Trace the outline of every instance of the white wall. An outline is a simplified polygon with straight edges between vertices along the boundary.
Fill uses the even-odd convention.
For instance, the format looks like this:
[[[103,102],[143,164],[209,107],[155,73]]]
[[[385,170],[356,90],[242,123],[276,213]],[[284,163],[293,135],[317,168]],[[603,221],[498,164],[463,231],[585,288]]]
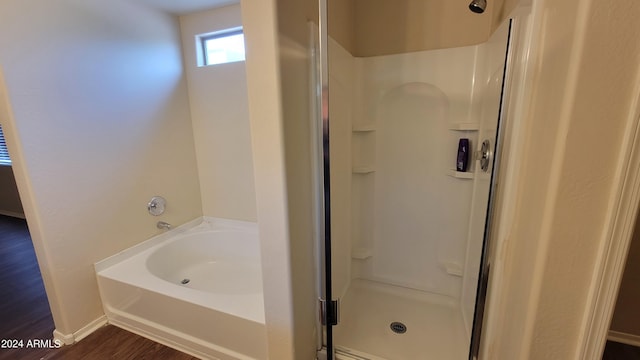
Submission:
[[[265,313],[270,359],[314,359],[317,335],[315,326],[317,301],[313,236],[313,216],[312,212],[313,190],[311,178],[310,120],[311,113],[310,90],[310,37],[308,19],[317,19],[317,7],[315,1],[281,0],[247,0],[242,2],[242,14],[247,46],[247,71],[251,132],[253,149],[258,221],[261,241],[265,303]]]
[[[3,120],[18,182],[35,247],[57,330],[64,335],[69,335],[103,315],[93,268],[94,262],[140,242],[160,231],[154,225],[159,219],[177,225],[202,215],[192,130],[189,115],[186,83],[182,68],[179,28],[176,19],[127,1],[71,0],[47,1],[46,0],[0,2],[0,63],[4,70],[9,101],[13,111],[13,118]],[[159,218],[147,214],[146,205],[152,195],[162,195],[168,200],[167,213]]]
[[[209,33],[242,26],[240,4],[182,16],[180,18],[185,66],[187,76],[190,107],[195,142],[202,199],[203,213],[208,216],[251,221],[257,221],[255,199],[253,165],[251,147],[245,66],[245,61],[210,66],[198,67],[196,55],[196,35]]]

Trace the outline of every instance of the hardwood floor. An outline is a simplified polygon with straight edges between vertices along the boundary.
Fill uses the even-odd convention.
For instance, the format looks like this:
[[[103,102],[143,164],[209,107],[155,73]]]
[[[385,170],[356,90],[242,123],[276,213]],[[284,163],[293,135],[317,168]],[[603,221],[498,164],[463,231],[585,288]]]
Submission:
[[[195,360],[196,358],[113,326],[105,326],[74,345],[56,348],[52,335],[54,326],[30,236],[24,220],[4,216],[0,216],[0,360],[38,359],[45,360],[72,360],[89,359],[93,360],[112,359],[160,359]]]
[[[46,355],[43,359],[50,360],[100,359],[137,359],[147,359],[151,360],[160,359],[185,360],[197,360],[197,358],[191,356],[147,339],[128,332],[117,327],[108,325],[100,329],[81,341],[71,346],[65,346]]]
[[[27,341],[31,339],[51,339],[54,326],[30,237],[24,220],[4,216],[0,216],[0,355],[0,359],[11,359],[28,358],[26,354],[33,355],[31,351],[17,351],[6,348],[7,340]]]

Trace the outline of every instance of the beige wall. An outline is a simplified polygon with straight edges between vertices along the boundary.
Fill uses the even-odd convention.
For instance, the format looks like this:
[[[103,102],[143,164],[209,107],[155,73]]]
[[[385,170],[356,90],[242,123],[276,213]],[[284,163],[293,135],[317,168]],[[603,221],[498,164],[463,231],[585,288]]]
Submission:
[[[356,27],[355,0],[327,0],[327,13],[328,29],[330,37],[337,41],[342,47],[352,54],[356,54]]]
[[[19,195],[13,171],[11,166],[6,166],[0,165],[0,215],[5,215],[24,218],[24,212]]]
[[[578,352],[578,343],[585,319],[585,303],[588,298],[596,260],[605,236],[603,232],[610,202],[614,197],[614,183],[624,130],[629,119],[640,60],[640,43],[636,40],[640,30],[640,3],[632,0],[611,2],[591,1],[543,1],[534,3],[536,18],[535,32],[539,37],[539,51],[535,53],[533,91],[530,110],[524,121],[524,147],[514,220],[504,247],[504,285],[495,296],[501,296],[500,314],[489,314],[502,319],[497,333],[485,347],[489,352],[488,359],[576,359]]]
[[[495,1],[488,1],[488,5],[491,9],[491,15],[492,19],[491,30],[492,33],[502,24],[505,19],[509,18],[518,5],[531,2],[531,0],[499,0]]]
[[[242,26],[240,5],[233,5],[212,10],[181,16],[180,21],[191,112],[202,198],[203,213],[207,216],[252,221],[257,221],[255,199],[254,180],[249,121],[245,65],[245,61],[209,66],[198,67],[196,55],[196,35],[209,33]]]
[[[640,309],[638,305],[640,304],[640,217],[638,217],[629,251],[623,276],[611,325],[611,330],[640,337]]]
[[[438,0],[403,0],[399,1],[379,0],[355,0],[356,28],[356,56],[370,56],[473,45],[486,41],[490,33],[492,7],[488,7],[483,15],[475,14],[468,9],[469,0],[442,1]]]
[[[192,129],[190,124],[186,83],[183,73],[178,23],[176,19],[127,1],[73,0],[0,2],[0,62],[4,71],[8,96],[0,89],[0,100],[9,100],[11,108],[4,102],[0,109],[9,120],[2,123],[13,159],[17,181],[58,332],[68,336],[103,315],[93,267],[93,263],[142,241],[159,232],[155,225],[159,219],[177,225],[202,215]],[[156,218],[147,213],[146,204],[153,195],[162,195],[169,201],[165,215]]]
[[[517,5],[518,0],[503,0],[489,1],[486,11],[482,14],[474,14],[468,8],[469,0],[440,1],[436,0],[329,0],[329,32],[334,39],[355,56],[371,56],[402,53],[424,50],[458,47],[477,44],[487,41],[491,33],[495,30]]]

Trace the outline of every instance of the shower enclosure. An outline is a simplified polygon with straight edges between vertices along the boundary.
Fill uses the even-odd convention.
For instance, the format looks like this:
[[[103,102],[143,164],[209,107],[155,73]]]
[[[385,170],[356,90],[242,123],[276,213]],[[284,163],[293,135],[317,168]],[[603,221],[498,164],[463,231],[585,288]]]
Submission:
[[[490,227],[492,196],[501,142],[501,113],[509,56],[508,52],[511,23],[509,19],[493,29],[484,14],[473,14],[465,3],[459,6],[461,31],[473,34],[480,26],[487,31],[484,39],[447,36],[429,31],[443,25],[430,27],[419,14],[447,10],[426,1],[362,0],[320,0],[320,33],[318,41],[316,82],[319,86],[317,136],[318,181],[319,227],[323,270],[321,283],[322,355],[330,359],[429,359],[452,360],[471,359],[477,353],[489,267],[486,257]]]

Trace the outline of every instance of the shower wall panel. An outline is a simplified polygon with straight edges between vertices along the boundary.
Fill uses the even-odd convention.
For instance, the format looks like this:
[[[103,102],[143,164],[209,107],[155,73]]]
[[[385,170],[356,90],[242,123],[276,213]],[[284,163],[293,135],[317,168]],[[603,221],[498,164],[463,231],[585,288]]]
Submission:
[[[458,124],[478,123],[476,105],[473,100],[473,85],[478,47],[473,46],[357,59],[356,75],[358,86],[354,99],[357,107],[354,112],[353,217],[354,264],[353,276],[380,281],[459,298],[461,291],[461,275],[466,253],[468,225],[472,188],[472,181],[448,176],[455,165],[458,140],[462,137],[470,138],[473,145],[477,139],[477,131],[458,131]]]

